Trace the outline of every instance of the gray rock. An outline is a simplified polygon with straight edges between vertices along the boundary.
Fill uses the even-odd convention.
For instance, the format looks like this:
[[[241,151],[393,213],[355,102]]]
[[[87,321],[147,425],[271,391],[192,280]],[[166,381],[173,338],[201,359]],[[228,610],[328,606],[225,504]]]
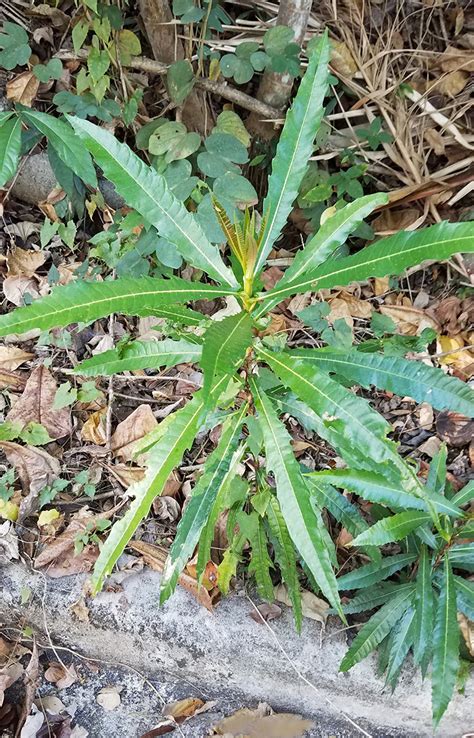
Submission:
[[[347,646],[340,622],[334,619],[324,632],[316,622],[305,619],[301,635],[295,633],[290,609],[285,608],[282,617],[271,622],[271,629],[249,617],[253,606],[244,594],[234,594],[218,605],[213,615],[208,612],[180,587],[173,598],[161,608],[158,604],[160,576],[155,572],[146,570],[124,580],[122,592],[103,592],[89,603],[89,622],[79,622],[68,609],[80,596],[84,578],[75,576],[53,580],[11,563],[0,571],[1,598],[0,615],[6,623],[19,618],[48,633],[53,643],[69,647],[118,669],[126,665],[154,680],[173,700],[178,692],[218,700],[218,709],[227,714],[240,705],[252,706],[266,700],[275,710],[296,712],[315,720],[316,729],[309,735],[346,737],[363,735],[351,720],[373,737],[432,737],[429,681],[422,684],[418,671],[406,668],[394,694],[384,688],[383,681],[375,675],[375,659],[367,659],[347,674],[338,673],[338,666]],[[469,699],[473,696],[472,682],[466,686],[466,697],[456,694],[437,734],[443,738],[458,738],[472,728],[469,719]],[[132,721],[127,722],[125,713],[133,715],[139,704],[132,699],[122,705],[117,731],[102,720],[92,735],[129,738],[140,735]],[[84,707],[85,699],[77,698],[89,723],[99,719],[96,707]],[[26,606],[20,607],[21,590],[28,586],[33,594]],[[206,732],[192,732],[197,724],[190,721],[188,735],[203,736]],[[150,730],[149,712],[144,720]],[[148,707],[153,712],[159,705]],[[298,675],[289,660],[304,678]]]

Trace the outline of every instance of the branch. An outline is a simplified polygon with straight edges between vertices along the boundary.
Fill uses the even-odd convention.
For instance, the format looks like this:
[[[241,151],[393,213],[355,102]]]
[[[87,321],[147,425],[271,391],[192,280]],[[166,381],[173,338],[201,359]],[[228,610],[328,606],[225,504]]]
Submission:
[[[254,113],[264,119],[274,121],[283,117],[284,115],[283,111],[274,108],[223,82],[214,81],[207,78],[195,78],[195,85],[200,88],[215,95],[218,95]],[[132,57],[129,67],[145,72],[162,75],[167,74],[168,66],[164,63],[143,57]],[[77,54],[69,51],[60,51],[54,56],[64,61],[74,61],[87,59],[87,51],[79,51]]]

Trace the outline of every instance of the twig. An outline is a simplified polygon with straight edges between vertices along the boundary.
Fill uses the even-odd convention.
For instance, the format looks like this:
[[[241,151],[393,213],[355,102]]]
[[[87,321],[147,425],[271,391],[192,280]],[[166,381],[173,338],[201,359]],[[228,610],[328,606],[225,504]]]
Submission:
[[[225,82],[214,81],[207,78],[196,78],[195,81],[196,86],[212,94],[220,96],[242,107],[255,113],[264,119],[273,121],[282,117],[282,111],[276,109],[257,100],[243,92],[229,85]],[[162,75],[167,74],[168,66],[164,63],[143,57],[132,57],[129,67],[145,72]],[[54,56],[64,61],[70,61],[85,60],[87,57],[87,52],[80,50],[77,54],[69,51],[60,51]]]

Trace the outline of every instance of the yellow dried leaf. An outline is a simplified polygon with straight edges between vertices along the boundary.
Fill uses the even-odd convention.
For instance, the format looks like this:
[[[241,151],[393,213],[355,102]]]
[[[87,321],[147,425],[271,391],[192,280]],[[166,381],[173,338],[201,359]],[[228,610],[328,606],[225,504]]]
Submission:
[[[334,70],[343,76],[349,78],[353,77],[358,68],[351,51],[345,42],[337,42],[333,41],[331,45],[331,65]]]
[[[50,525],[52,522],[60,517],[60,514],[58,510],[53,508],[54,509],[44,510],[40,513],[37,523],[39,527]]]
[[[33,358],[34,354],[25,351],[18,347],[1,345],[0,348],[0,369],[8,371],[14,371],[23,363]]]
[[[40,82],[32,72],[26,71],[17,76],[8,82],[6,86],[6,97],[13,102],[22,104],[28,107],[31,107],[38,91]]]
[[[447,354],[439,357],[440,364],[451,365],[461,370],[466,368],[472,364],[474,360],[473,355],[470,350],[461,350],[465,345],[464,339],[460,334],[453,336],[439,335],[437,341],[437,353]]]
[[[0,499],[0,518],[14,522],[18,519],[19,509],[18,505],[11,502]]]
[[[81,429],[81,435],[82,439],[97,445],[105,445],[106,441],[106,433],[105,424],[106,410],[102,409],[91,414]]]
[[[15,246],[9,254],[7,258],[7,264],[9,276],[19,276],[32,277],[39,268],[45,263],[47,255],[43,252],[23,249]]]
[[[469,79],[469,73],[461,70],[456,70],[447,73],[438,79],[433,87],[439,93],[448,97],[454,97],[460,93],[465,87]]]

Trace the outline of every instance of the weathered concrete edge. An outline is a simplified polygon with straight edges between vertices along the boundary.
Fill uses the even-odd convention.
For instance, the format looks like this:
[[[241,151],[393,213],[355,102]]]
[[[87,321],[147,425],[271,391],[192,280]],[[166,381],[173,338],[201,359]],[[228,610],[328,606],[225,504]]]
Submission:
[[[247,695],[249,701],[265,700],[278,707],[296,711],[316,719],[322,714],[340,722],[343,712],[354,720],[366,721],[376,727],[378,736],[397,728],[419,737],[432,736],[429,681],[423,684],[416,670],[406,669],[394,694],[384,688],[383,681],[375,676],[375,660],[367,659],[347,674],[338,674],[338,666],[346,648],[346,638],[336,621],[323,632],[319,623],[305,619],[300,637],[295,633],[290,612],[286,608],[282,617],[271,623],[273,632],[250,617],[252,606],[244,596],[234,595],[221,602],[214,616],[198,605],[192,596],[182,589],[163,607],[158,608],[159,574],[146,570],[123,581],[123,592],[114,593],[106,592],[89,602],[89,622],[81,622],[73,617],[70,608],[80,597],[84,578],[75,576],[53,580],[14,563],[0,569],[0,616],[4,623],[21,617],[41,631],[49,633],[53,642],[71,647],[90,657],[127,664],[150,676],[167,673],[174,677],[187,679],[205,691],[219,684]],[[473,727],[468,724],[469,700],[474,694],[472,681],[467,685],[465,696],[456,695],[436,735],[445,738],[458,738]],[[274,635],[297,668],[317,688],[317,693],[297,676],[275,641]],[[20,607],[21,593],[27,586],[32,594],[26,606]]]

